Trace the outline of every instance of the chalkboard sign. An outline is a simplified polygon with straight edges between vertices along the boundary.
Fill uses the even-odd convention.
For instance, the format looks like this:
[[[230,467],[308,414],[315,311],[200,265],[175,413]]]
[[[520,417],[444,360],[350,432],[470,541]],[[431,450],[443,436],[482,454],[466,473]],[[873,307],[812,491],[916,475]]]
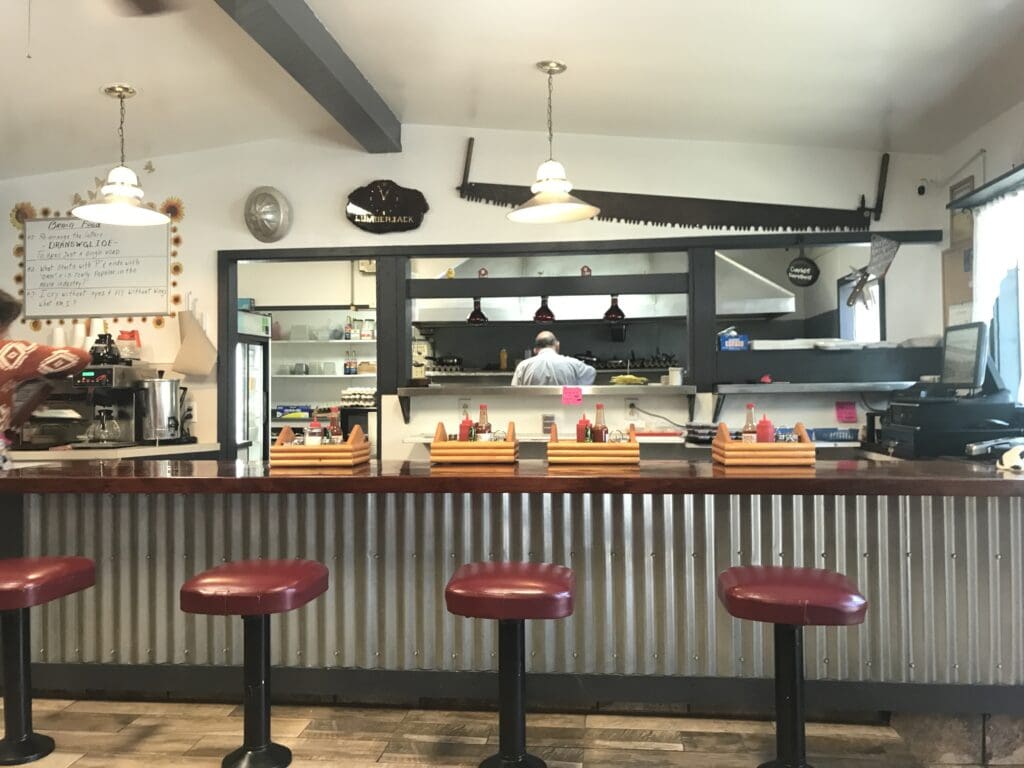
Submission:
[[[25,263],[24,268],[25,314],[26,318],[72,317],[92,317],[168,314],[168,256],[169,246],[167,226],[118,226],[94,223],[75,218],[29,220],[25,222]]]

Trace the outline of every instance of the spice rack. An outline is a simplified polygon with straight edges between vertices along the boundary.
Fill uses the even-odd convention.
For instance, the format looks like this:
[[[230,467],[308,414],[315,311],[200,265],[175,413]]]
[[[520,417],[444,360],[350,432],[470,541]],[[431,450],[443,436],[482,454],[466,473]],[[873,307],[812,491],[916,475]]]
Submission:
[[[465,441],[449,440],[444,424],[439,421],[430,448],[430,462],[438,464],[515,464],[518,460],[518,444],[514,422],[509,422],[505,440],[501,441]]]
[[[794,443],[783,442],[767,443],[746,443],[732,438],[728,428],[724,423],[720,423],[715,437],[712,443],[712,457],[714,462],[728,467],[737,466],[751,467],[764,466],[814,466],[816,459],[816,448],[802,423],[796,423],[794,430],[798,437],[798,442]]]
[[[294,444],[295,435],[290,427],[284,427],[270,450],[270,464],[272,468],[289,467],[350,467],[367,463],[370,456],[370,444],[360,425],[355,425],[350,432],[348,439],[341,444],[299,445]]]
[[[547,460],[549,464],[584,464],[588,465],[603,464],[628,465],[640,463],[640,449],[634,425],[630,425],[627,441],[623,442],[586,443],[573,440],[558,441],[557,425],[552,424],[547,449]]]

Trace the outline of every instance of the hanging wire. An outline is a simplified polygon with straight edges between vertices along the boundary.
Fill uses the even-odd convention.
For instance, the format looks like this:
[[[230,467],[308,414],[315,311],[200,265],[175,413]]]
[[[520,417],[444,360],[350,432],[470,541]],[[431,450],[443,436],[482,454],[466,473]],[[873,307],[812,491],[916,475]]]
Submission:
[[[32,0],[28,0],[27,5],[27,22],[26,45],[26,59],[32,59],[31,50],[31,32],[32,10]]]
[[[125,93],[120,93],[118,97],[120,104],[120,121],[118,131],[118,135],[120,142],[120,165],[125,166],[125,146],[124,131],[126,111],[125,108]]]
[[[553,72],[549,71],[548,76],[547,118],[547,125],[549,149],[549,160],[553,160],[553,109],[552,105],[553,101]]]

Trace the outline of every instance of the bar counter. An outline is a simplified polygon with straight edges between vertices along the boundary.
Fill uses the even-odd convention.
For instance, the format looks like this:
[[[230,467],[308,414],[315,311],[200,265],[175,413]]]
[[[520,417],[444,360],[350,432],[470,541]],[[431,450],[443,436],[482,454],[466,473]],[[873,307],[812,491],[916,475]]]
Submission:
[[[69,695],[215,698],[237,689],[242,652],[241,622],[179,612],[177,590],[191,575],[228,559],[301,557],[323,561],[331,571],[330,590],[319,600],[272,622],[276,694],[285,699],[398,704],[491,701],[497,646],[494,627],[447,614],[442,596],[446,581],[461,563],[492,559],[548,561],[572,566],[578,579],[574,615],[558,622],[532,621],[527,636],[531,694],[548,707],[594,708],[602,702],[668,703],[738,713],[771,708],[771,628],[730,618],[716,600],[717,573],[741,563],[823,567],[847,573],[870,600],[867,620],[859,627],[809,629],[804,638],[809,702],[830,711],[917,710],[995,713],[1024,711],[1024,480],[986,465],[953,460],[906,462],[878,458],[821,462],[809,469],[724,469],[705,461],[645,462],[637,468],[563,468],[527,461],[509,468],[388,464],[319,472],[207,461],[72,462],[15,469],[0,477],[5,554],[80,554],[97,561],[97,587],[33,611],[35,677],[40,690]]]
[[[428,493],[775,494],[990,496],[1015,497],[1024,494],[1024,476],[998,470],[991,464],[945,459],[918,461],[899,461],[879,457],[836,461],[820,460],[814,468],[726,468],[707,461],[644,461],[640,466],[552,467],[541,461],[523,461],[513,466],[434,466],[424,463],[372,463],[351,469],[274,469],[264,465],[222,461],[128,461],[55,463],[12,470],[0,475],[0,493],[245,493]]]

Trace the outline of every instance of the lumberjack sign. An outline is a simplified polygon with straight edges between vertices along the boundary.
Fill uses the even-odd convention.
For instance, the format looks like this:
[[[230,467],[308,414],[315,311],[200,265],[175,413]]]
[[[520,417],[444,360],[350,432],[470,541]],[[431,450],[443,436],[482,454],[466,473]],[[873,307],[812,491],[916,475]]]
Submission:
[[[346,217],[356,226],[371,233],[383,233],[413,230],[419,227],[429,207],[422,193],[418,190],[401,187],[391,180],[377,180],[355,190],[349,195],[346,210]]]

